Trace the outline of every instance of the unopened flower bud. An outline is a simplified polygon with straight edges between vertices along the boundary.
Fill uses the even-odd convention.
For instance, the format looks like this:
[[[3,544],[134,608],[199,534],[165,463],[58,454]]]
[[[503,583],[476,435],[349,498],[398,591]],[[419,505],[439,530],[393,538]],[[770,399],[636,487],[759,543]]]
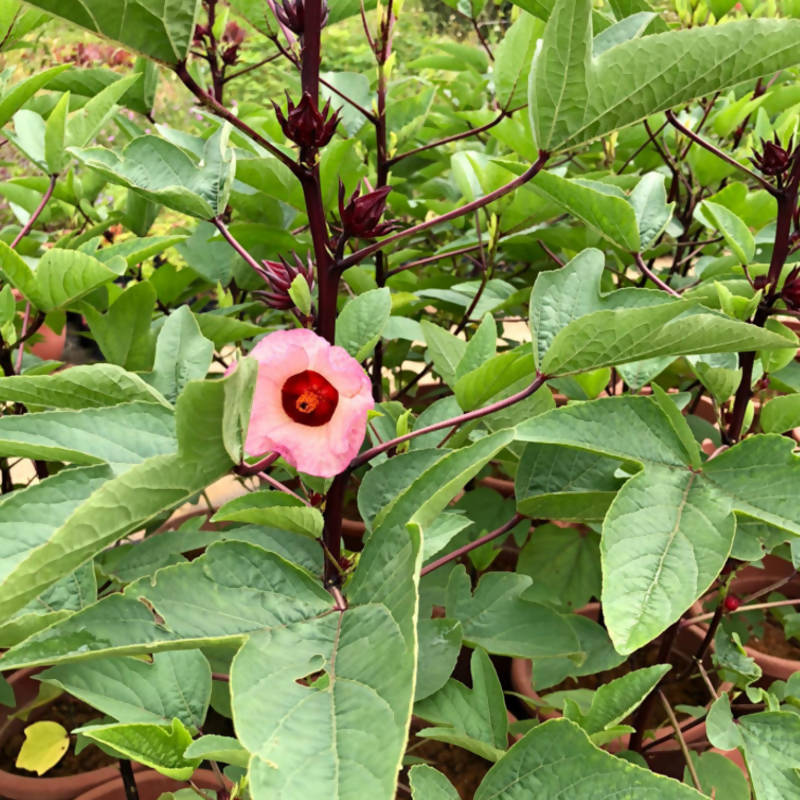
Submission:
[[[202,45],[204,38],[209,35],[209,31],[208,26],[201,24],[197,24],[195,27],[193,37],[193,43],[197,45]]]
[[[795,268],[788,275],[781,291],[781,297],[789,308],[795,310],[800,309],[800,268]]]
[[[275,309],[287,310],[295,307],[295,302],[291,295],[291,288],[295,278],[302,275],[310,291],[314,285],[314,266],[309,255],[305,263],[297,253],[293,251],[294,264],[281,257],[281,261],[262,261],[261,275],[270,285],[271,291],[258,291],[257,295],[268,305]]]
[[[246,33],[244,29],[239,26],[235,21],[229,21],[226,26],[222,37],[222,41],[236,45],[241,45],[245,38]]]
[[[236,63],[238,59],[239,45],[233,45],[222,51],[221,56],[222,61],[227,65],[232,65]]]
[[[283,0],[281,4],[276,4],[275,11],[278,20],[287,28],[297,36],[302,36],[304,32],[305,23],[304,0]],[[321,27],[326,24],[328,17],[328,4],[323,0],[321,11]]]
[[[279,106],[273,100],[273,104],[278,121],[285,135],[293,142],[303,148],[319,148],[325,146],[331,139],[339,120],[339,110],[329,116],[330,108],[330,99],[320,111],[312,99],[310,94],[305,91],[297,107],[293,104],[287,92],[287,113],[285,117]]]
[[[762,150],[760,153],[756,152],[750,161],[765,175],[774,176],[781,175],[790,168],[793,156],[792,152],[792,141],[789,142],[788,149],[784,149],[781,145],[776,133],[773,141],[769,141],[761,140]]]
[[[345,205],[344,198],[344,185],[340,179],[339,186],[339,212],[344,236],[354,236],[362,238],[374,238],[384,235],[398,226],[395,222],[388,222],[380,223],[380,219],[384,213],[386,205],[386,197],[392,189],[388,185],[361,195],[358,187]]]

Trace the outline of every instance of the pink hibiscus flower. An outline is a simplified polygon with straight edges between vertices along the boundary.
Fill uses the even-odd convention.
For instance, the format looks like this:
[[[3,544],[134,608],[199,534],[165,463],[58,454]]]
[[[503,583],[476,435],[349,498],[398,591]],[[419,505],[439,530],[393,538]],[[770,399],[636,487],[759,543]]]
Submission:
[[[358,452],[365,436],[367,413],[374,406],[369,379],[359,363],[342,348],[330,345],[325,339],[306,329],[273,332],[260,340],[249,355],[258,361],[259,367],[249,427],[245,447],[249,455],[257,456],[271,450],[277,452],[291,465],[302,472],[321,477],[332,477],[343,471]]]

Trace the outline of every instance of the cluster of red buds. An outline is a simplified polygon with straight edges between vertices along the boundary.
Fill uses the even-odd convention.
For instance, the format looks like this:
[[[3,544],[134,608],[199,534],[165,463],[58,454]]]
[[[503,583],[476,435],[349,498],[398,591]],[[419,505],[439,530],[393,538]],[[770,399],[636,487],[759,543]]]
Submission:
[[[800,267],[795,267],[788,275],[784,283],[781,293],[781,299],[786,303],[787,307],[793,310],[800,310]]]
[[[221,52],[221,56],[222,60],[225,64],[232,65],[237,62],[240,45],[244,42],[245,36],[245,30],[238,25],[235,21],[229,21],[226,26],[222,36],[222,43],[227,45]]]
[[[339,121],[339,110],[330,115],[330,99],[320,111],[308,92],[304,92],[300,101],[295,107],[287,91],[287,112],[285,116],[277,104],[272,101],[278,121],[286,137],[303,149],[324,147],[331,139]]]
[[[287,310],[293,308],[295,304],[288,291],[297,275],[302,275],[311,291],[314,284],[314,266],[309,253],[305,262],[301,258],[294,250],[292,254],[294,260],[293,264],[282,257],[280,261],[262,260],[262,277],[270,283],[271,291],[257,291],[253,293],[274,309]]]
[[[392,187],[386,186],[373,190],[365,180],[368,192],[362,195],[358,186],[345,205],[345,190],[344,185],[340,179],[339,184],[339,212],[343,236],[348,237],[355,237],[369,239],[383,236],[398,227],[398,223],[391,221],[380,223],[381,218],[385,211],[386,205],[386,198]]]
[[[221,38],[221,45],[226,45],[220,49],[221,60],[227,65],[232,65],[237,62],[240,48],[246,36],[246,31],[234,21],[229,21],[226,26]],[[211,36],[211,30],[209,26],[204,24],[197,24],[194,29],[193,40],[194,45],[209,47]]]
[[[275,13],[280,23],[297,36],[302,36],[304,32],[305,21],[304,6],[304,0],[283,0],[283,2],[275,5]],[[327,3],[323,0],[321,11],[321,27],[325,25],[327,21],[329,12]]]
[[[772,176],[781,176],[790,169],[794,160],[797,156],[798,151],[793,151],[793,143],[791,138],[786,149],[782,146],[776,132],[772,141],[761,140],[762,149],[760,153],[756,152],[751,159],[752,163],[765,175]]]

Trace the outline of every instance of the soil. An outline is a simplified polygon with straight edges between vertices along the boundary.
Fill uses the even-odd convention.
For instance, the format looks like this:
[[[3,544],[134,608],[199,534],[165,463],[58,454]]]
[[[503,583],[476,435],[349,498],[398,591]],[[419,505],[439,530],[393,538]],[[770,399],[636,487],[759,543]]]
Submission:
[[[98,718],[99,714],[97,710],[68,695],[64,694],[42,709],[37,709],[30,717],[29,722],[44,720],[57,722],[70,731]],[[117,761],[94,745],[87,746],[77,756],[74,751],[76,736],[70,734],[70,745],[66,753],[56,766],[46,772],[43,777],[61,777],[79,774],[113,764]],[[4,742],[0,748],[0,770],[28,777],[36,776],[33,772],[16,768],[15,761],[24,740],[24,732],[20,731]]]
[[[658,663],[659,642],[655,641],[633,655],[625,662],[613,669],[576,679],[569,678],[557,686],[548,689],[542,693],[547,694],[557,691],[572,690],[582,688],[596,690],[601,686],[632,671]],[[673,708],[677,705],[706,705],[710,700],[708,690],[701,678],[695,673],[680,681],[670,680],[670,672],[659,687]],[[655,729],[668,724],[662,704],[657,702],[652,704],[644,726],[649,729]],[[679,658],[671,673],[678,674],[683,668],[684,660]],[[632,716],[624,720],[620,724],[631,724]],[[674,648],[672,655],[674,663],[677,652]]]
[[[767,655],[794,660],[800,660],[800,647],[794,640],[786,638],[782,626],[777,622],[767,619],[764,625],[764,632],[762,637],[750,637],[745,644],[751,648]]]

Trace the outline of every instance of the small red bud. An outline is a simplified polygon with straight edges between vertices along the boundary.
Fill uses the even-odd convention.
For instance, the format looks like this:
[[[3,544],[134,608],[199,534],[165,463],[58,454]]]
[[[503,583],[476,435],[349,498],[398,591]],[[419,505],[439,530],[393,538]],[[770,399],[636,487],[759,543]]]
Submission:
[[[800,268],[794,268],[787,277],[781,292],[781,297],[789,308],[795,310],[800,308]]]
[[[226,26],[222,38],[222,42],[231,43],[235,45],[241,45],[245,38],[246,33],[244,29],[239,26],[235,21],[229,21]]]
[[[339,213],[343,231],[346,236],[354,236],[368,239],[384,235],[396,227],[396,223],[392,222],[379,223],[381,218],[385,211],[386,205],[386,197],[392,189],[388,185],[360,196],[360,189],[356,188],[346,204],[344,200],[344,185],[340,180],[339,189]]]
[[[724,598],[724,609],[730,612],[735,611],[740,607],[741,603],[740,599],[735,595],[729,594]]]
[[[339,110],[330,115],[330,100],[319,110],[308,92],[304,92],[300,102],[295,106],[292,102],[287,91],[287,112],[285,116],[277,104],[272,101],[278,121],[285,135],[301,148],[301,158],[303,148],[320,148],[324,146],[331,140],[339,120]]]
[[[794,155],[792,152],[792,142],[790,141],[787,149],[783,148],[776,133],[773,141],[769,141],[761,140],[762,148],[761,152],[755,152],[751,160],[754,165],[764,174],[770,176],[775,176],[780,175],[787,171],[791,166]]]

